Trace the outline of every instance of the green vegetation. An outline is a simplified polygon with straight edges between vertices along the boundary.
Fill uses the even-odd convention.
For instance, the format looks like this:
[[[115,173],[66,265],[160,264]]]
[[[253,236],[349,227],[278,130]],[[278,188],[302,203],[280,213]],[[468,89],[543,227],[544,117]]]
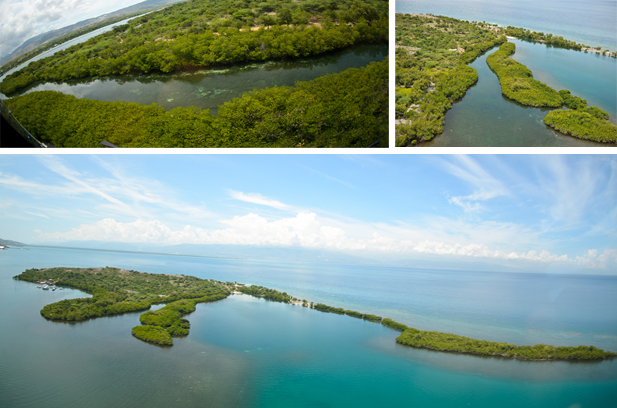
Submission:
[[[158,345],[165,346],[173,346],[173,341],[170,334],[164,328],[157,326],[137,326],[132,329],[131,334],[135,337],[141,340]]]
[[[515,45],[511,43],[504,43],[498,51],[487,57],[487,63],[499,78],[503,94],[507,97],[525,105],[534,106],[560,107],[565,104],[569,109],[565,110],[555,110],[548,113],[544,119],[545,124],[564,134],[587,140],[604,143],[617,143],[617,126],[608,120],[609,114],[597,107],[588,107],[586,101],[579,97],[573,96],[567,89],[557,92],[548,86],[534,79],[530,70],[523,65],[509,58],[515,51]]]
[[[381,146],[388,146],[388,61],[372,63],[362,69],[349,69],[337,74],[327,75],[312,81],[298,82],[292,87],[277,87],[250,92],[223,105],[215,117],[209,111],[193,107],[180,107],[167,111],[156,104],[148,105],[118,101],[108,102],[80,99],[54,91],[34,92],[4,101],[6,105],[29,132],[40,140],[58,147],[102,147],[99,142],[106,140],[120,147],[365,147],[380,137],[384,138]]]
[[[497,356],[513,358],[524,360],[598,360],[617,357],[616,353],[604,351],[593,346],[563,347],[557,347],[541,344],[533,346],[517,346],[512,344],[482,340],[478,340],[451,334],[428,331],[422,331],[412,328],[408,328],[395,340],[400,344],[434,350],[488,356]]]
[[[515,53],[515,44],[511,43],[504,43],[498,50],[486,58],[487,63],[493,72],[498,76],[503,94],[510,99],[514,100],[524,105],[536,107],[558,107],[562,105],[563,101],[559,93],[547,85],[534,79],[531,71],[524,65],[509,57]]]
[[[491,48],[506,41],[505,36],[501,35],[499,30],[490,26],[471,23],[447,17],[421,16],[405,14],[396,14],[396,102],[395,109],[397,122],[396,131],[396,146],[412,146],[431,139],[443,132],[445,113],[452,107],[452,103],[462,98],[470,87],[477,82],[477,71],[467,65]]]
[[[550,33],[545,35],[543,32],[536,32],[522,28],[508,26],[505,30],[506,35],[528,40],[545,43],[545,44],[562,48],[577,50],[580,50],[584,48],[590,48],[582,44],[579,44],[573,41],[567,40],[560,36],[554,36]]]
[[[401,332],[408,329],[408,326],[405,325],[392,320],[393,319],[385,318],[381,321],[381,324],[385,326]]]
[[[277,290],[254,285],[247,286],[233,282],[222,282],[181,275],[149,274],[106,267],[102,268],[64,268],[30,269],[13,278],[35,283],[44,282],[79,289],[94,295],[91,299],[70,299],[45,306],[41,314],[49,320],[68,321],[84,320],[89,318],[129,312],[132,304],[142,303],[148,307],[156,303],[168,303],[165,307],[155,311],[148,311],[140,316],[141,325],[132,329],[132,336],[147,342],[164,346],[173,346],[172,337],[180,337],[189,335],[190,323],[181,317],[194,311],[197,303],[216,301],[227,297],[233,289],[252,296],[283,303],[300,303],[299,299]],[[345,315],[378,323],[403,333],[396,340],[399,344],[434,350],[478,355],[507,357],[528,360],[597,360],[617,357],[617,353],[606,352],[593,346],[557,347],[540,344],[533,346],[517,346],[512,344],[473,339],[451,334],[420,330],[406,326],[391,319],[311,302],[310,307],[323,312]],[[105,313],[106,308],[114,305],[128,308],[115,313]],[[46,316],[43,311],[50,307],[54,310]],[[304,298],[301,302],[306,308],[309,304]]]
[[[565,105],[571,109],[550,111],[544,119],[544,123],[562,133],[583,139],[606,143],[617,143],[617,126],[608,120],[609,116],[608,113],[596,107],[591,107],[587,106],[587,102],[580,97],[572,96],[569,90],[561,90],[559,93],[563,100]]]
[[[205,66],[316,55],[362,42],[386,42],[388,34],[388,2],[379,0],[305,1],[300,3],[272,0],[265,2],[250,0],[239,3],[233,0],[221,0],[214,2],[202,0],[174,4],[164,9],[133,20],[106,33],[37,61],[6,77],[0,85],[0,90],[7,95],[38,81],[65,81],[70,79],[94,77],[133,72],[147,73],[151,71],[170,72],[186,66]]]
[[[555,110],[548,113],[544,119],[545,124],[564,134],[587,140],[604,143],[617,143],[617,126],[606,119],[601,119],[585,111],[573,110],[570,109],[566,110]]]
[[[250,287],[244,286],[238,286],[236,290],[245,294],[251,295],[251,296],[263,298],[267,300],[285,303],[291,303],[292,297],[285,292],[281,292],[271,289],[260,286],[251,285]]]
[[[162,345],[172,345],[171,337],[187,336],[190,325],[182,316],[194,311],[196,303],[211,302],[226,298],[230,292],[225,283],[181,275],[149,274],[106,267],[104,268],[63,268],[29,269],[14,278],[30,282],[52,282],[59,286],[75,288],[93,295],[92,298],[70,299],[46,305],[41,311],[41,315],[51,321],[80,321],[93,318],[120,314],[150,309],[151,304],[170,303],[158,311],[149,311],[141,315],[140,320],[143,325],[151,328],[133,328],[132,335],[146,341]]]

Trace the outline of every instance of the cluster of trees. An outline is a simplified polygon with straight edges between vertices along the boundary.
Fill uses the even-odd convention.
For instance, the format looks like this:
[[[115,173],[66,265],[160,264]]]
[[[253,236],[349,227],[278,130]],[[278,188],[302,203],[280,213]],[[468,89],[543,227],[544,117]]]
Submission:
[[[337,308],[323,304],[318,303],[313,306],[314,309],[322,312],[339,314],[346,315],[357,318],[367,320],[374,322],[380,322],[382,319],[382,317],[371,314],[366,314],[355,311],[350,310],[346,310],[342,308]]]
[[[429,331],[422,331],[412,328],[408,328],[395,340],[400,344],[427,349],[460,353],[479,355],[508,357],[526,360],[597,360],[617,357],[617,353],[606,352],[593,346],[563,347],[557,347],[541,344],[533,346],[517,346],[513,344],[474,339],[452,334]]]
[[[286,303],[291,303],[292,297],[285,292],[280,292],[276,290],[267,288],[260,286],[252,285],[250,286],[240,286],[236,289],[241,292],[255,297],[260,297],[272,301]]]
[[[608,120],[609,114],[597,107],[588,107],[586,101],[579,97],[571,95],[569,90],[556,91],[547,85],[533,79],[532,73],[528,68],[509,57],[515,52],[515,45],[511,43],[504,43],[498,51],[487,57],[487,63],[499,78],[503,95],[524,105],[539,107],[543,106],[552,107],[560,107],[564,105],[570,108],[566,110],[555,110],[548,113],[543,120],[545,124],[564,134],[601,143],[617,143],[617,126]]]
[[[501,45],[498,51],[488,56],[486,60],[492,71],[498,76],[500,83],[503,95],[524,105],[536,107],[558,107],[562,105],[563,101],[559,93],[547,85],[534,79],[531,71],[524,65],[509,57],[515,53],[515,44],[507,42]]]
[[[594,115],[586,111],[569,109],[565,110],[555,110],[548,113],[543,120],[546,125],[564,134],[576,137],[581,139],[590,140],[601,143],[617,143],[617,126],[606,119],[601,119]]]
[[[432,139],[443,132],[445,114],[452,106],[453,102],[463,97],[468,89],[477,82],[477,71],[467,65],[488,50],[506,41],[505,37],[489,27],[447,17],[421,16],[413,16],[405,14],[396,14],[396,36],[397,40],[396,61],[396,80],[395,115],[397,119],[396,134],[396,146],[413,146]]]
[[[62,321],[80,321],[93,318],[147,310],[153,304],[180,301],[171,309],[178,310],[184,314],[189,312],[190,306],[200,302],[209,302],[219,300],[228,296],[229,292],[222,283],[191,277],[142,273],[134,271],[127,271],[115,268],[107,267],[103,268],[63,268],[29,269],[14,278],[30,282],[55,281],[56,285],[78,289],[92,295],[92,298],[68,299],[44,306],[40,314],[49,320]]]
[[[408,326],[405,325],[388,318],[384,318],[381,322],[381,324],[385,326],[401,332],[408,329]]]
[[[161,346],[173,346],[173,340],[169,332],[165,329],[159,326],[145,326],[137,326],[132,329],[131,334],[135,337],[143,341]]]
[[[383,147],[388,145],[388,60],[372,63],[361,69],[352,68],[337,74],[330,74],[311,81],[298,82],[292,87],[277,87],[253,91],[224,104],[215,117],[209,111],[193,107],[179,107],[168,111],[156,104],[148,105],[118,101],[108,102],[77,98],[54,91],[33,92],[4,101],[25,128],[38,139],[58,147],[101,147],[100,142],[104,140],[121,147],[366,147],[381,137]]]
[[[257,60],[291,58],[320,54],[362,42],[386,42],[388,37],[387,2],[372,0],[354,0],[350,2],[309,2],[315,7],[305,6],[299,7],[294,3],[272,3],[264,9],[275,11],[280,19],[262,25],[255,31],[250,26],[254,23],[253,16],[263,9],[264,3],[248,2],[254,8],[237,10],[237,4],[231,0],[218,2],[195,1],[186,3],[179,3],[164,10],[133,20],[128,24],[116,27],[111,31],[37,61],[6,77],[0,84],[0,91],[8,95],[31,84],[41,81],[49,82],[135,72],[147,73],[155,70],[165,72],[188,66],[207,66]],[[288,25],[296,20],[281,18],[281,14],[292,14],[294,7],[300,14],[308,13],[302,24]],[[230,12],[233,20],[239,21],[240,27],[227,20],[222,20],[215,16],[228,16]]]
[[[188,336],[190,327],[190,322],[182,317],[195,311],[197,303],[203,303],[217,301],[225,298],[230,294],[220,292],[195,298],[178,300],[168,304],[164,307],[155,311],[148,311],[140,316],[140,322],[142,326],[153,327],[157,327],[157,330],[139,329],[140,325],[132,329],[132,334],[142,340],[160,345],[172,346],[173,342],[172,337],[181,337]]]
[[[505,30],[506,35],[529,40],[542,42],[546,44],[562,48],[577,50],[591,47],[565,39],[561,36],[554,36],[550,33],[545,35],[543,32],[536,32],[522,28],[508,26]]]

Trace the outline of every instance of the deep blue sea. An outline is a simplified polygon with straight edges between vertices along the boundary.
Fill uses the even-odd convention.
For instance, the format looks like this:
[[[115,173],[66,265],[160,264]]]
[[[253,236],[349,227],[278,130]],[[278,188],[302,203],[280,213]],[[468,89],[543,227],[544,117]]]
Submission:
[[[295,297],[389,317],[415,327],[520,344],[593,345],[617,351],[617,277],[471,272],[317,263],[279,263],[195,257],[29,247],[0,251],[0,346],[0,407],[166,407],[170,406],[247,407],[360,407],[393,406],[449,407],[458,406],[497,407],[617,407],[617,361],[589,362],[526,362],[497,358],[485,358],[421,350],[395,344],[397,333],[376,323],[238,295],[210,304],[201,304],[187,317],[191,322],[190,336],[176,340],[173,348],[159,348],[134,339],[129,332],[140,321],[138,313],[68,324],[48,322],[38,312],[47,303],[86,295],[76,290],[45,292],[28,283],[12,280],[12,276],[32,267],[70,266],[74,267],[113,266],[154,273],[172,273],[261,285],[288,292]]]

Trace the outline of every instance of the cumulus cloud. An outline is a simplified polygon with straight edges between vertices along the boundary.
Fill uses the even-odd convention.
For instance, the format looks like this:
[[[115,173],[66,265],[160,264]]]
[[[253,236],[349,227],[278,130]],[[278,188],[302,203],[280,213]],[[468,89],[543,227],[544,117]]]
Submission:
[[[224,227],[220,229],[208,230],[189,225],[175,230],[156,220],[146,221],[140,219],[133,222],[118,222],[110,218],[104,219],[93,224],[83,224],[66,232],[44,233],[35,229],[41,239],[54,241],[89,240],[140,243],[178,244],[183,243],[202,244],[253,245],[293,246],[331,250],[354,251],[365,251],[404,254],[426,254],[450,256],[512,260],[523,260],[544,263],[564,262],[576,266],[587,268],[604,268],[617,262],[617,250],[609,249],[598,255],[597,251],[593,249],[583,256],[571,258],[566,255],[557,255],[545,250],[524,252],[508,251],[476,243],[449,243],[433,240],[409,240],[380,235],[377,231],[367,238],[350,238],[343,228],[324,224],[315,213],[300,213],[295,216],[271,221],[256,214],[252,213],[219,221]]]

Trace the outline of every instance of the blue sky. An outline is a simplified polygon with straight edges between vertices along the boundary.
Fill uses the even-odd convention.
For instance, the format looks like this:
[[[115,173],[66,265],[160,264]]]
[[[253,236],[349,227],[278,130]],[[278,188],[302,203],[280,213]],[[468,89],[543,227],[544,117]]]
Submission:
[[[491,262],[531,271],[573,271],[600,274],[617,274],[616,206],[617,200],[617,158],[613,155],[483,155],[467,156],[445,155],[224,155],[123,155],[4,155],[0,156],[0,237],[34,244],[44,242],[102,241],[170,245],[185,243],[201,244],[262,245],[323,249],[383,258],[436,259],[452,262]]]

